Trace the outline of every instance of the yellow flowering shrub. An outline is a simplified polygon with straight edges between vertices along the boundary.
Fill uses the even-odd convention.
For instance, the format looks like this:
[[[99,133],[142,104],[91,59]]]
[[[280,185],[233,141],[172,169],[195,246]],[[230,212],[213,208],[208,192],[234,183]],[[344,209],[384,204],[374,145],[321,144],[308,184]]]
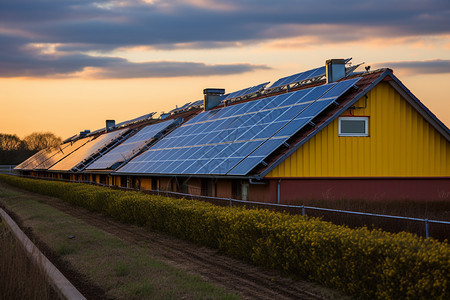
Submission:
[[[288,274],[314,281],[362,298],[395,299],[450,299],[448,285],[450,274],[450,248],[447,242],[440,242],[433,239],[425,239],[409,233],[391,233],[364,228],[352,229],[316,219],[265,210],[249,209],[241,207],[222,207],[199,201],[169,198],[90,185],[28,179],[4,175],[0,175],[0,180],[27,190],[60,198],[73,204],[111,216],[118,220],[143,226],[203,245],[216,248],[222,252],[267,267],[282,270]]]

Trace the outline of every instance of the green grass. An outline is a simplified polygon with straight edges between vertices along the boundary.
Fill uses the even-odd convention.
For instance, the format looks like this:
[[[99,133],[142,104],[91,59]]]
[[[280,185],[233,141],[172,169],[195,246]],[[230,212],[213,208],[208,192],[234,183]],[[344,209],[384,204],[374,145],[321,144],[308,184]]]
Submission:
[[[18,215],[22,219],[25,226],[33,228],[36,235],[52,249],[55,253],[72,266],[78,272],[85,275],[102,288],[106,293],[108,297],[119,299],[239,299],[239,297],[228,292],[203,280],[201,277],[189,274],[184,271],[168,265],[154,258],[148,248],[131,244],[47,205],[39,202],[31,197],[0,187],[0,203]],[[75,238],[69,239],[72,234]]]
[[[115,264],[114,268],[116,276],[118,276],[120,277],[129,275],[131,271],[129,265],[122,261],[120,261]]]
[[[76,253],[77,250],[75,246],[65,243],[61,243],[63,244],[60,244],[56,247],[55,252],[58,256],[64,256]]]
[[[26,251],[16,239],[10,231],[9,227],[0,219],[0,299],[56,299],[56,292],[52,289],[44,272],[35,265],[29,258]]]
[[[20,193],[16,192],[0,187],[0,198],[8,197],[12,197],[21,195]]]

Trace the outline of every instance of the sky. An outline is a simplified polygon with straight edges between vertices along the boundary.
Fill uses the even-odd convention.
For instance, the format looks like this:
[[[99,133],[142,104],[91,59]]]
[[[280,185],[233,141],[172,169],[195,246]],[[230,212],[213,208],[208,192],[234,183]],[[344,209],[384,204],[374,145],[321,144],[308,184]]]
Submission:
[[[106,119],[114,119],[117,123],[152,112],[159,114],[203,98],[203,88],[225,88],[227,93],[238,90],[321,66],[330,58],[351,58],[354,64],[364,63],[372,69],[388,67],[445,125],[450,126],[450,0],[386,0],[366,1],[358,0],[276,0],[138,0],[106,1],[84,0],[0,0],[0,133],[16,134],[21,138],[33,132],[52,132],[65,139],[85,129],[94,130],[104,127]]]

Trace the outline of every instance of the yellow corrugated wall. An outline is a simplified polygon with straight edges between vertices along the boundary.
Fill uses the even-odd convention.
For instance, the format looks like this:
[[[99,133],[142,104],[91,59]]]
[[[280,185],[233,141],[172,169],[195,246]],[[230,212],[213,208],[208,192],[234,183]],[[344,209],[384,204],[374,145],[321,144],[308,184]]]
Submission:
[[[383,82],[379,84],[368,93],[367,108],[353,110],[353,116],[369,116],[369,137],[338,137],[338,118],[318,133],[267,175],[266,177],[359,177],[371,176],[418,177],[450,176],[450,147],[449,142],[427,122],[424,118],[387,83]],[[365,103],[364,97],[355,104],[356,107],[363,107]],[[350,111],[346,111],[342,116],[348,116]]]

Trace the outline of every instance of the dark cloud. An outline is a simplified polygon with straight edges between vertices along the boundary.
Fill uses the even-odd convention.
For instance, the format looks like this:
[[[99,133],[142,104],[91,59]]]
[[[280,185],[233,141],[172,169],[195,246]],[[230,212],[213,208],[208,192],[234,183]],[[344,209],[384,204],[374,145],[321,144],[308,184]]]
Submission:
[[[161,77],[202,76],[234,74],[248,72],[258,69],[268,69],[267,65],[235,64],[209,65],[202,63],[168,61],[164,62],[152,62],[134,63],[119,57],[114,57],[94,56],[82,54],[50,53],[42,52],[39,48],[23,46],[27,39],[22,38],[0,35],[0,77],[52,77],[69,76],[82,71],[89,67],[96,68],[93,76],[97,78],[138,78]]]
[[[378,68],[380,67],[384,67],[388,66],[396,71],[406,74],[412,74],[416,75],[425,74],[435,74],[450,73],[450,60],[434,59],[436,60],[412,61],[396,61],[380,63],[375,63],[374,66]]]
[[[317,1],[309,0],[234,0],[228,1],[212,0],[196,1],[192,0],[152,1],[148,3],[138,0],[107,1],[71,0],[1,0],[0,5],[0,32],[4,41],[11,43],[0,47],[3,55],[0,59],[0,66],[8,68],[0,71],[0,76],[20,76],[16,74],[30,74],[35,77],[41,74],[67,74],[80,71],[87,67],[107,68],[115,64],[113,69],[105,70],[104,74],[115,74],[119,65],[135,70],[140,68],[118,57],[95,57],[85,54],[90,51],[107,52],[119,48],[142,46],[157,49],[194,49],[235,47],[248,43],[294,37],[314,36],[318,42],[330,42],[337,43],[364,39],[392,37],[413,37],[419,35],[433,35],[450,34],[450,2],[446,0],[388,0],[369,1],[349,0],[336,1],[332,0]],[[30,50],[30,44],[56,44],[53,54]],[[142,63],[142,70],[157,66]],[[235,63],[233,70],[246,70]]]
[[[231,42],[311,35],[327,38],[327,34],[319,29],[312,29],[311,25],[355,26],[350,32],[344,31],[337,33],[336,37],[353,34],[359,38],[358,31],[365,28],[371,28],[372,35],[379,27],[379,37],[392,36],[406,36],[422,34],[440,34],[450,32],[450,5],[445,1],[427,1],[426,6],[423,1],[394,1],[396,5],[391,1],[289,1],[228,1],[233,8],[229,10],[212,10],[208,7],[193,6],[181,1],[161,1],[154,4],[147,4],[137,1],[129,1],[129,5],[108,7],[107,3],[93,4],[89,2],[76,5],[70,1],[65,7],[57,0],[56,8],[37,9],[36,15],[42,14],[46,17],[41,19],[37,16],[19,16],[11,21],[19,26],[26,26],[32,20],[38,20],[39,24],[33,24],[33,32],[47,42],[56,43],[73,43],[95,45],[101,44],[111,49],[133,45],[151,45],[189,43],[195,42],[200,47],[218,42]],[[11,20],[11,14],[3,10],[4,15],[5,20]]]
[[[27,45],[28,40],[26,38],[9,36],[0,34],[0,77],[33,77],[60,76],[69,75],[74,73],[83,71],[87,67],[106,67],[112,64],[125,63],[125,59],[113,57],[96,57],[78,53],[49,53],[43,52],[40,48],[33,46]]]

